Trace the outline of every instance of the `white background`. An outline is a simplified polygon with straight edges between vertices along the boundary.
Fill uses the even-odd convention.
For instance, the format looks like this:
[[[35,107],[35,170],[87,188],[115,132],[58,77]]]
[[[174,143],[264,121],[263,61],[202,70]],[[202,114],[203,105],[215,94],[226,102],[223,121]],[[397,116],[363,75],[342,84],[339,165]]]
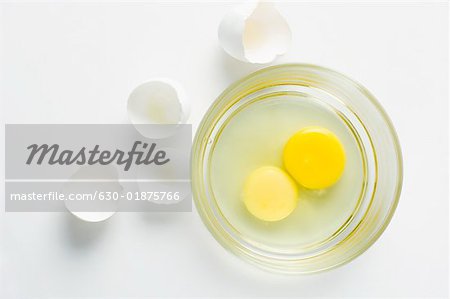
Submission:
[[[335,296],[393,296],[446,297],[448,292],[448,11],[445,2],[375,3],[373,4],[315,2],[278,4],[293,29],[293,45],[288,54],[275,62],[306,62],[330,67],[350,76],[369,88],[387,110],[398,132],[404,155],[404,186],[399,206],[391,224],[375,245],[354,261],[338,269],[316,275],[287,277],[264,272],[232,256],[215,241],[203,225],[197,213],[145,214],[118,214],[106,222],[98,224],[84,223],[67,214],[1,213],[0,226],[2,284],[0,298],[83,296],[101,297],[142,296],[292,296],[298,297]],[[230,4],[222,3],[147,4],[139,3],[55,4],[2,3],[0,14],[1,51],[0,78],[2,123],[127,123],[126,106],[127,96],[136,85],[154,76],[165,76],[181,81],[194,103],[190,120],[196,128],[206,110],[220,92],[232,82],[260,67],[242,64],[226,56],[217,44],[217,26]]]

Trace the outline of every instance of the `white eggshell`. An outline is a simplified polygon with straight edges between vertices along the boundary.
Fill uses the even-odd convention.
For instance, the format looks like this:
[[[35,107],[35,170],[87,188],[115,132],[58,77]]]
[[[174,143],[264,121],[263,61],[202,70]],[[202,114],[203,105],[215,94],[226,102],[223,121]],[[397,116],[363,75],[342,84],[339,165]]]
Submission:
[[[84,221],[89,222],[100,222],[108,219],[116,213],[115,211],[105,212],[79,212],[71,211],[72,214],[78,218]]]
[[[100,192],[104,191],[107,192],[122,192],[123,188],[118,181],[118,174],[117,170],[114,166],[109,165],[105,166],[83,166],[79,168],[63,186],[63,192],[68,194],[69,193],[80,194],[86,192],[93,194],[95,191]],[[98,222],[106,220],[116,213],[118,206],[118,201],[108,201],[108,211],[96,211],[88,212],[76,210],[76,201],[66,201],[65,200],[65,205],[68,211],[81,220],[89,222]],[[81,187],[80,183],[73,182],[77,180],[84,180],[90,181]],[[90,180],[108,180],[108,182],[102,184],[98,184],[94,181]]]
[[[291,43],[291,32],[287,22],[272,3],[256,1],[250,1],[236,7],[233,10],[226,14],[219,26],[218,35],[220,44],[226,53],[239,60],[252,63],[268,63],[274,60],[278,56],[286,53]]]
[[[149,130],[147,124],[181,124],[186,123],[190,112],[190,106],[184,90],[180,84],[170,79],[164,78],[155,78],[144,83],[135,88],[129,96],[127,108],[130,121],[143,136],[150,138],[163,138],[167,137],[168,133],[164,131],[160,132],[155,129]]]

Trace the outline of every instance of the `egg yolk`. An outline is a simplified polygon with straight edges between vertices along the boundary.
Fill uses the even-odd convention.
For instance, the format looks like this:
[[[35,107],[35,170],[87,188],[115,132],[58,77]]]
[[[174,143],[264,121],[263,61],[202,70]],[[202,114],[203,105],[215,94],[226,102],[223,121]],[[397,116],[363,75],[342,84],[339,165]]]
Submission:
[[[248,177],[244,185],[243,194],[243,200],[249,212],[260,220],[269,221],[277,221],[285,218],[294,210],[297,204],[298,196],[298,191],[297,186],[291,177],[284,171],[278,167],[268,166],[264,166],[253,171]]]
[[[307,127],[294,134],[288,141],[284,148],[283,159],[285,167],[289,174],[301,185],[309,189],[321,189],[329,187],[337,182],[341,176],[343,172],[345,164],[345,154],[344,149],[340,141],[333,133],[326,129],[319,127]]]

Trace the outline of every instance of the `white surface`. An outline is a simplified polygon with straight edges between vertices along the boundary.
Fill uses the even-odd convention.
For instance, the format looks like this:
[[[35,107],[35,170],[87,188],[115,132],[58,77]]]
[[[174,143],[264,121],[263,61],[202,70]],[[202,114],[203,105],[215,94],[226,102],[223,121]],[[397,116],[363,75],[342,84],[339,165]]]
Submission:
[[[328,66],[352,77],[370,89],[385,107],[397,129],[403,150],[405,175],[401,200],[392,222],[378,242],[363,255],[351,263],[330,272],[304,277],[287,277],[266,273],[237,259],[218,245],[203,225],[196,212],[164,214],[117,214],[106,222],[97,224],[82,223],[69,214],[1,213],[0,223],[2,284],[0,298],[63,296],[262,296],[379,296],[448,296],[448,72],[448,10],[444,4],[331,4],[310,2],[282,4],[278,6],[291,25],[294,45],[286,56],[276,62],[306,62]],[[149,78],[157,76],[170,77],[182,83],[193,101],[191,120],[195,128],[209,105],[228,84],[257,68],[229,59],[217,45],[217,27],[229,4],[14,4],[1,5],[1,123],[120,123],[126,121],[126,100],[132,89]]]

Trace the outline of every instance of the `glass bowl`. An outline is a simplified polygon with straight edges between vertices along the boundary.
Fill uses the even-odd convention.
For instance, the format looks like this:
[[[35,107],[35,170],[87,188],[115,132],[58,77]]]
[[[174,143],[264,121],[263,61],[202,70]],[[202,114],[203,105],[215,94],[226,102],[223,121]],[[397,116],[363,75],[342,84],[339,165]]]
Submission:
[[[402,160],[400,148],[396,133],[387,115],[379,103],[369,91],[353,80],[335,71],[314,65],[300,64],[285,64],[266,68],[256,72],[234,83],[221,94],[208,110],[199,127],[193,144],[192,157],[192,185],[193,197],[198,211],[205,225],[220,244],[233,253],[252,263],[269,270],[286,273],[310,273],[330,269],[348,262],[367,250],[380,236],[390,221],[396,208],[400,196],[402,181]],[[223,214],[215,198],[210,179],[211,156],[220,134],[230,119],[244,107],[259,101],[270,99],[271,95],[290,94],[308,95],[332,109],[349,127],[358,143],[364,163],[364,184],[358,203],[351,216],[339,229],[321,242],[293,247],[271,246],[244,234],[234,227]]]

